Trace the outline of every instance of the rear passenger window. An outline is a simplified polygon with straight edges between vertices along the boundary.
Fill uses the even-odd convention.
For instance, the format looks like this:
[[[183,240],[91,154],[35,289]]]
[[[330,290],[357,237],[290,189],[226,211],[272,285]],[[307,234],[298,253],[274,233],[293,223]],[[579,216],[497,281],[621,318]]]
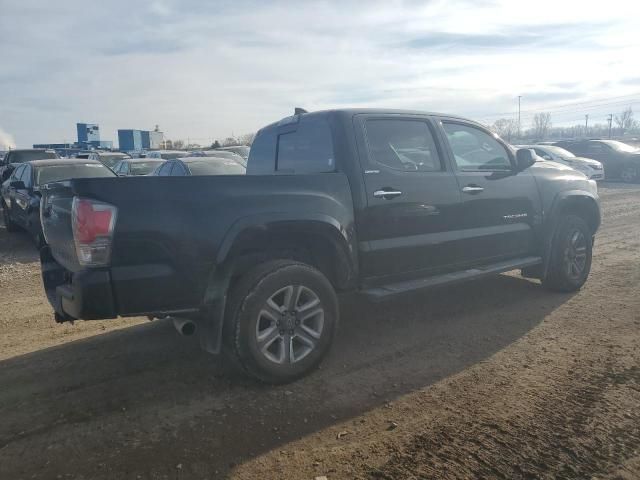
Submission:
[[[28,189],[31,185],[31,167],[30,165],[26,165],[21,175],[20,179]]]
[[[21,177],[23,172],[26,167],[26,165],[21,165],[15,169],[12,175],[12,180],[17,181],[21,180],[20,176]]]
[[[170,173],[172,165],[172,162],[166,162],[158,171],[157,175],[160,176],[168,176]]]
[[[335,165],[331,132],[327,120],[323,118],[303,117],[299,121],[298,128],[294,131],[278,135],[276,171],[284,173],[316,173],[331,172],[335,171]]]
[[[187,172],[185,168],[182,164],[178,162],[174,162],[173,168],[172,168],[171,172],[171,176],[183,176],[187,175]]]
[[[366,122],[366,133],[368,146],[371,158],[374,162],[392,169],[404,171],[413,171],[434,172],[442,170],[442,164],[431,132],[426,122],[419,120],[391,119],[371,119]]]
[[[252,175],[273,174],[275,167],[276,143],[277,137],[274,131],[276,127],[269,127],[269,128],[259,131],[251,147],[247,164],[247,174]]]

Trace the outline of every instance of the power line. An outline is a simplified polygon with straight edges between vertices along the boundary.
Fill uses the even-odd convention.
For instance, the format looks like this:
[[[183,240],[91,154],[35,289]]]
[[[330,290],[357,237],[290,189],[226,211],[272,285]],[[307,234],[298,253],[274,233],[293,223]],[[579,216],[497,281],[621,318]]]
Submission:
[[[557,111],[549,110],[542,110],[538,113],[548,113],[552,114],[557,117],[558,116],[562,117],[563,116],[571,115],[591,110],[614,106],[631,106],[636,103],[640,102],[640,98],[631,99],[617,102],[606,103],[589,106],[582,107],[582,108],[566,110]],[[529,115],[524,115],[525,119],[529,119],[533,118],[536,114],[527,114]]]
[[[577,121],[582,112],[586,112],[598,109],[603,109],[607,107],[617,106],[620,107],[626,106],[631,107],[635,104],[640,103],[640,98],[632,99],[618,102],[614,102],[583,107],[578,109],[560,111],[558,112],[550,112],[542,110],[538,113],[552,113],[554,119],[562,118],[564,122],[574,119]],[[521,122],[527,123],[535,118],[535,114],[522,115]],[[482,120],[488,124],[496,119],[486,119],[482,117],[474,117]],[[594,119],[593,111],[590,116]]]
[[[578,107],[582,105],[589,105],[595,102],[608,102],[615,100],[619,100],[615,103],[623,102],[621,99],[632,97],[640,97],[640,92],[636,93],[627,95],[604,98],[596,99],[588,101],[577,102],[566,104],[528,110],[522,110],[521,114],[529,114],[534,113],[559,111],[565,109],[565,108]],[[503,112],[501,113],[494,113],[482,115],[478,115],[477,117],[486,118],[508,116],[512,115],[512,112]],[[605,103],[601,106],[608,106],[608,103]]]

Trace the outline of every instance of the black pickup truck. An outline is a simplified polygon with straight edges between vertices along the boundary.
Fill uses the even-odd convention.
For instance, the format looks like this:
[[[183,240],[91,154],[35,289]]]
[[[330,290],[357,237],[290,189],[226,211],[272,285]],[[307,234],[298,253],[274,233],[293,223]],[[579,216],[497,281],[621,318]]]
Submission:
[[[251,148],[246,175],[78,179],[46,185],[41,211],[47,246],[40,251],[44,285],[58,321],[113,318],[120,316],[172,317],[182,333],[197,329],[203,347],[212,353],[227,351],[249,375],[273,383],[292,381],[317,366],[329,348],[339,317],[337,292],[357,291],[373,300],[517,269],[552,290],[571,291],[581,288],[590,271],[593,239],[601,219],[596,184],[567,166],[538,160],[530,149],[515,150],[478,123],[448,115],[389,110],[345,109],[292,115],[259,131]]]

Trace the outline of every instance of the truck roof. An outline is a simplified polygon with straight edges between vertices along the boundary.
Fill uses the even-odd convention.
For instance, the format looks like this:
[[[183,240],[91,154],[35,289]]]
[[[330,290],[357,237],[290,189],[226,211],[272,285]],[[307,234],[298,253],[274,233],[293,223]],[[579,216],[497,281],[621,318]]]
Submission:
[[[426,111],[398,109],[380,108],[343,108],[339,109],[330,109],[298,114],[298,116],[329,116],[333,115],[344,116],[352,116],[360,114],[402,115],[441,116],[479,123],[469,119],[459,116],[450,114]],[[292,115],[265,126],[261,130],[267,129],[279,125],[285,124],[294,119],[297,115]]]

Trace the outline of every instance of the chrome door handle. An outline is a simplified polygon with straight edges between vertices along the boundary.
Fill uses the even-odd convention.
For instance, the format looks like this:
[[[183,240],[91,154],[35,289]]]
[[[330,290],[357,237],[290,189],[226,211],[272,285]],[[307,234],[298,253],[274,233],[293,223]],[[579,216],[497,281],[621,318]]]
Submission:
[[[462,192],[465,193],[473,194],[482,192],[484,189],[483,187],[473,186],[466,186],[462,188]]]
[[[374,197],[378,198],[382,198],[389,199],[386,197],[393,198],[402,195],[402,191],[386,190],[378,190],[373,193]]]

